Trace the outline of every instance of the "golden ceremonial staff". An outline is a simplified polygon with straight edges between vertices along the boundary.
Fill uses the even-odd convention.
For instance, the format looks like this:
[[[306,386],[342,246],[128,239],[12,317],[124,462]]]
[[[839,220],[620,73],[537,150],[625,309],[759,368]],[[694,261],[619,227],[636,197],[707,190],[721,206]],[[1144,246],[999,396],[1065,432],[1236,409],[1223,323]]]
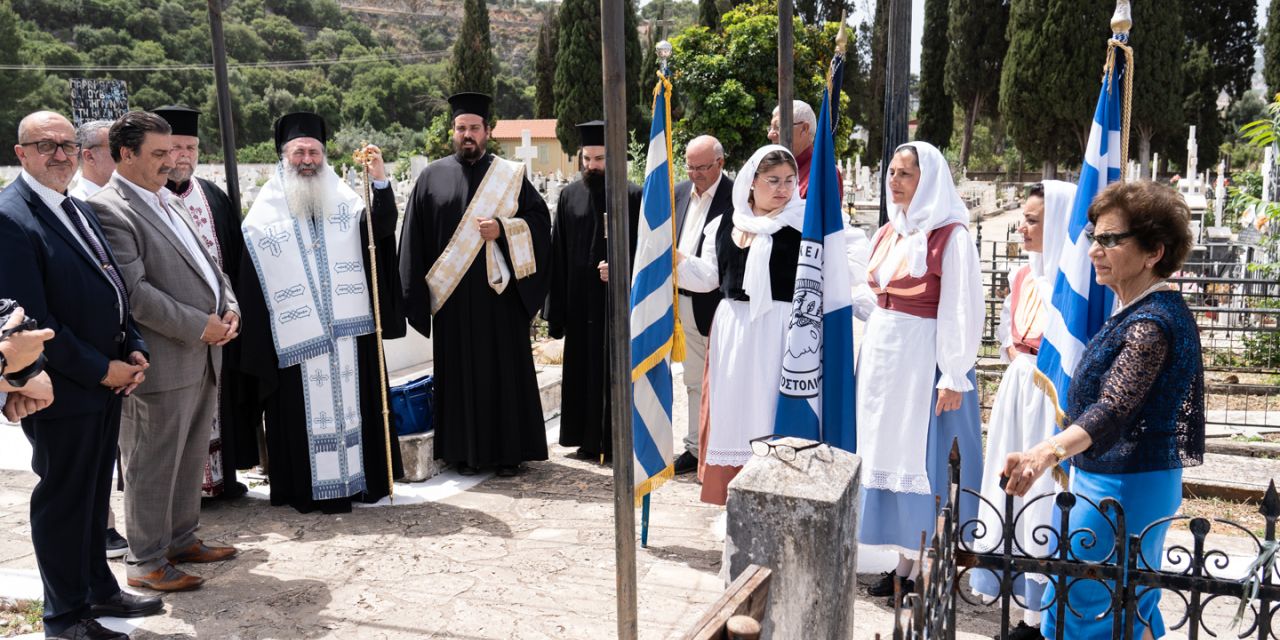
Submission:
[[[380,381],[379,391],[381,399],[382,421],[384,429],[384,437],[388,484],[388,495],[390,502],[394,505],[394,485],[387,389],[388,384],[382,335],[378,271],[375,236],[372,217],[371,187],[369,173],[370,156],[367,142],[362,142],[360,148],[353,153],[353,159],[361,164],[363,179],[363,195],[368,243],[367,249],[370,260],[372,292],[372,305],[374,313],[376,340]]]

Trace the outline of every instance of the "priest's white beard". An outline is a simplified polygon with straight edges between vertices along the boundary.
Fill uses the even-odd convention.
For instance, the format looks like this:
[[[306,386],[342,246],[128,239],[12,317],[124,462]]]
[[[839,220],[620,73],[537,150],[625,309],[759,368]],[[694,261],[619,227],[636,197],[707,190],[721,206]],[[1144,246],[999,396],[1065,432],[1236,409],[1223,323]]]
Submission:
[[[323,218],[327,211],[334,211],[332,190],[326,188],[324,177],[325,173],[331,171],[324,160],[317,165],[305,165],[299,167],[285,161],[282,186],[291,212],[301,222]],[[300,168],[315,168],[315,173],[309,176],[300,174]]]

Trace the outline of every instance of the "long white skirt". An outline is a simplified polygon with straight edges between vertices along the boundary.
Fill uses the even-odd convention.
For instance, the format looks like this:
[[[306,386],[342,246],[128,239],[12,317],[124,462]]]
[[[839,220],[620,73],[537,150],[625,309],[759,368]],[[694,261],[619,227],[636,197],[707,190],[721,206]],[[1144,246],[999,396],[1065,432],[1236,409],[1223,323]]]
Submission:
[[[1043,474],[1023,497],[1013,497],[1011,511],[1002,518],[1007,494],[1000,487],[1000,476],[1009,453],[1026,451],[1056,433],[1056,406],[1046,393],[1035,385],[1035,356],[1020,353],[1007,368],[993,402],[988,431],[979,515],[982,525],[973,545],[980,551],[999,551],[1002,547],[1003,518],[1017,518],[1014,524],[1014,555],[1046,556],[1050,551],[1051,535],[1042,530],[1037,534],[1035,528],[1054,524],[1054,495],[1058,488],[1051,472]],[[1014,582],[1014,591],[1021,607],[1023,598],[1033,599],[1028,608],[1039,608],[1039,594],[1048,578],[1039,574],[1027,574]],[[999,578],[988,572],[975,572],[972,581],[974,590],[989,596],[999,595]],[[1023,584],[1027,578],[1038,585]]]
[[[756,320],[750,320],[749,302],[723,299],[717,309],[710,338],[709,359],[709,435],[704,463],[727,466],[743,466],[753,456],[748,440],[773,433],[780,382],[782,359],[792,306],[789,302],[773,301],[770,307]]]

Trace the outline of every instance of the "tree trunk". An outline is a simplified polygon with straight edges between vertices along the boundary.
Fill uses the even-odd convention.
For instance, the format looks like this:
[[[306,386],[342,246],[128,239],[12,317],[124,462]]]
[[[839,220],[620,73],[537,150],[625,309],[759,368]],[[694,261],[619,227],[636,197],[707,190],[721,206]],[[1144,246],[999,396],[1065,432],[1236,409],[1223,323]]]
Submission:
[[[1154,133],[1150,127],[1140,126],[1137,129],[1139,144],[1139,178],[1143,180],[1149,180],[1152,175],[1150,168],[1151,152],[1151,140]],[[1124,171],[1128,168],[1122,167],[1121,170]]]
[[[1052,180],[1057,178],[1057,165],[1055,160],[1045,160],[1042,166],[1042,180]]]
[[[966,171],[971,150],[971,146],[973,131],[977,116],[980,110],[982,101],[980,96],[976,96],[965,108],[965,119],[959,161],[961,171]]]

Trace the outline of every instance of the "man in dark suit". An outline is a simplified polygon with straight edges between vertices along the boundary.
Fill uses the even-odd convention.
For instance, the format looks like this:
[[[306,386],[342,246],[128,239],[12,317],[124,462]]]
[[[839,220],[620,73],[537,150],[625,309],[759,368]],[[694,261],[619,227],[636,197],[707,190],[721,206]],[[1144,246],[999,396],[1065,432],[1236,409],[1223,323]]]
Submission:
[[[93,619],[102,616],[143,616],[161,611],[161,600],[122,592],[106,562],[104,537],[113,464],[116,456],[122,398],[143,382],[148,350],[130,316],[124,284],[96,218],[87,203],[66,196],[66,188],[76,170],[78,149],[72,124],[58,113],[36,112],[21,120],[15,152],[24,170],[0,195],[0,292],[19,301],[27,314],[56,335],[46,343],[45,352],[55,400],[49,407],[23,419],[22,427],[33,448],[32,468],[40,478],[31,496],[31,535],[44,586],[44,625],[49,637],[101,640],[128,639],[127,635],[105,629]]]
[[[720,215],[732,215],[732,197],[733,181],[723,175],[724,151],[720,142],[712,136],[704,135],[691,140],[686,147],[685,166],[689,179],[676,185],[674,193],[677,236],[677,249],[687,255],[701,256],[705,225]],[[679,294],[680,316],[686,340],[683,380],[687,388],[689,422],[684,444],[686,450],[674,462],[675,473],[684,474],[696,470],[699,443],[698,434],[707,341],[716,308],[721,298],[721,292],[693,293],[680,289]]]

